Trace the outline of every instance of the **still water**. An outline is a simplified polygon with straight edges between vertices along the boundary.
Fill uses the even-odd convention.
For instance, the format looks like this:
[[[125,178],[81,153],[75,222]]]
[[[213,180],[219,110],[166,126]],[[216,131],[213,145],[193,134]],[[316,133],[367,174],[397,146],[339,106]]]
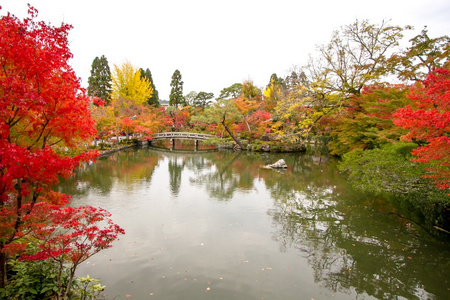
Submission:
[[[336,162],[320,155],[302,154],[265,154],[242,152],[183,152],[155,150],[150,148],[123,151],[102,159],[78,172],[76,176],[60,185],[60,190],[73,196],[73,205],[89,205],[103,207],[112,213],[114,221],[125,229],[126,233],[113,247],[92,257],[79,268],[78,275],[99,278],[106,287],[106,299],[243,299],[450,299],[450,245],[448,237],[432,234],[422,226],[418,217],[407,213],[407,208],[393,204],[382,198],[356,192],[347,183],[344,175],[337,171]],[[267,170],[260,167],[276,161],[282,157],[290,167],[284,171]]]

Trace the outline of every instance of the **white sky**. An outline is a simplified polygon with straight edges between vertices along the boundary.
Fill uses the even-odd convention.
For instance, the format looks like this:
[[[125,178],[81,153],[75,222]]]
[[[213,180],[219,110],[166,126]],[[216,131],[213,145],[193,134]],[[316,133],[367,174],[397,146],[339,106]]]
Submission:
[[[415,29],[407,38],[417,35],[427,24],[430,37],[450,35],[450,0],[271,0],[106,0],[0,0],[0,16],[10,12],[21,19],[27,16],[27,2],[39,10],[39,18],[56,26],[64,22],[74,26],[69,36],[71,50],[74,56],[71,63],[77,75],[82,78],[82,85],[86,88],[92,62],[96,56],[106,55],[112,71],[114,65],[128,60],[137,68],[150,69],[161,100],[169,98],[171,77],[176,68],[180,70],[184,84],[184,94],[193,91],[213,92],[215,96],[219,96],[220,90],[235,83],[250,79],[261,88],[267,84],[273,72],[282,77],[290,73],[293,67],[306,64],[309,54],[315,54],[315,46],[329,42],[333,30],[352,23],[357,19],[368,19],[373,23],[379,23],[384,19],[390,20],[392,25],[412,25]]]

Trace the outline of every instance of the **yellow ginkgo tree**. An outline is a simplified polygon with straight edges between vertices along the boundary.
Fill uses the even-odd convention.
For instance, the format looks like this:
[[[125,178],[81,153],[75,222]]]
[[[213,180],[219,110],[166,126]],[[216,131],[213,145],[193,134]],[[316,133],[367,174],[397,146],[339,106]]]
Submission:
[[[139,69],[134,67],[129,61],[125,61],[125,62],[119,65],[114,65],[112,76],[112,97],[113,101],[122,100],[130,100],[136,104],[140,105],[146,103],[148,98],[152,97],[153,91],[151,86],[151,82],[145,77],[141,77]]]

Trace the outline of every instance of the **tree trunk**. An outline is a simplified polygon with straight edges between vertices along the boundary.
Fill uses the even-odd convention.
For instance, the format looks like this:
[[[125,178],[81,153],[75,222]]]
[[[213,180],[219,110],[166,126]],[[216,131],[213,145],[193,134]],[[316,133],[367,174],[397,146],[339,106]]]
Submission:
[[[243,149],[244,148],[240,141],[236,138],[234,134],[233,134],[225,123],[225,114],[224,114],[221,122],[225,129],[228,133],[233,139],[239,147],[239,149]]]
[[[0,289],[6,286],[6,268],[7,258],[5,253],[0,250]]]

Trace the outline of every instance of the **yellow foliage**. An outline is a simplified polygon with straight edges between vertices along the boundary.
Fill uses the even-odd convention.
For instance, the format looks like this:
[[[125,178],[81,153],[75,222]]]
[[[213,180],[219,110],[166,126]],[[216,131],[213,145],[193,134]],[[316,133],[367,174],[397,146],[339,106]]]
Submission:
[[[150,81],[146,78],[141,78],[140,71],[131,64],[131,63],[127,61],[119,65],[114,65],[114,69],[112,73],[112,89],[113,87],[112,98],[113,100],[124,99],[131,100],[135,101],[135,103],[140,105],[146,103],[148,98],[152,97],[153,91]]]
[[[263,93],[265,110],[269,111],[273,110],[278,102],[279,101],[285,97],[284,93],[282,92],[280,84],[275,83],[273,79],[271,79],[271,81],[269,85]]]
[[[304,86],[299,86],[285,97],[278,99],[275,108],[274,107],[272,118],[276,120],[272,125],[272,131],[280,138],[289,142],[294,142],[300,138],[307,136],[310,132],[315,122],[319,116],[320,112],[312,109],[312,107],[314,100],[310,97],[308,88]],[[267,96],[273,97],[271,86],[267,90]]]

